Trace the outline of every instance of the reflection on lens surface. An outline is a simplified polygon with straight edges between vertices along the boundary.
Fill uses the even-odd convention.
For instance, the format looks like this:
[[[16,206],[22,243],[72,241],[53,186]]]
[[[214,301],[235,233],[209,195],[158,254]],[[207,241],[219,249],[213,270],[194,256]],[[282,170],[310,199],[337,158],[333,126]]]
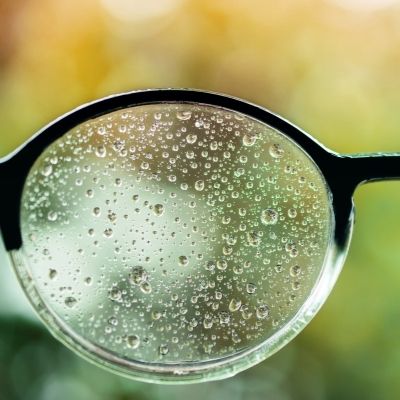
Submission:
[[[195,367],[199,363],[226,358],[264,342],[291,320],[309,296],[319,277],[329,245],[332,227],[330,202],[325,182],[316,166],[302,150],[282,134],[246,116],[210,106],[187,104],[158,104],[128,108],[89,121],[72,130],[47,148],[31,170],[24,189],[21,214],[23,248],[14,255],[24,286],[39,309],[41,301],[54,317],[55,325],[68,326],[80,343],[94,353],[100,348],[113,355],[114,364],[126,361]],[[98,352],[99,359],[104,358],[104,353]]]

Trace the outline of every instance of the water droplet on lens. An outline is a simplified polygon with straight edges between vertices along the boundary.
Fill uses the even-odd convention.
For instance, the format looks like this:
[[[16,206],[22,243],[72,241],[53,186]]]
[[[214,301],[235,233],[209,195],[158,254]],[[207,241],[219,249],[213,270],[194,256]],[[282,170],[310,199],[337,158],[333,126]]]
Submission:
[[[106,134],[106,130],[104,126],[99,126],[97,130],[97,133],[102,136]]]
[[[162,313],[158,311],[153,311],[151,317],[152,315],[152,319],[156,321],[160,319],[162,315]]]
[[[149,164],[147,161],[143,161],[141,164],[141,169],[146,170],[148,170],[150,165]]]
[[[243,144],[246,146],[252,146],[256,143],[257,137],[255,134],[245,134],[243,137]]]
[[[231,317],[230,313],[223,311],[219,313],[219,321],[221,325],[228,325],[230,323]]]
[[[146,282],[143,282],[140,286],[141,291],[145,294],[150,294],[152,290],[152,288],[149,282],[145,281]]]
[[[259,246],[261,241],[261,238],[260,238],[258,233],[256,232],[247,232],[247,240],[249,245],[255,247]]]
[[[299,289],[301,285],[300,282],[296,281],[292,283],[292,288],[293,290],[297,290]]]
[[[189,261],[188,257],[183,255],[184,256],[179,256],[179,263],[181,266],[185,266],[188,265]]]
[[[178,111],[176,115],[178,120],[185,121],[190,119],[192,115],[191,111]]]
[[[254,294],[256,290],[256,285],[252,283],[248,283],[246,286],[246,290],[248,294]]]
[[[199,180],[195,182],[195,189],[198,191],[202,191],[204,188],[205,184],[203,180]]]
[[[109,292],[109,296],[110,300],[119,302],[122,298],[122,294],[121,290],[117,287],[112,287],[110,291]]]
[[[225,260],[218,260],[216,264],[217,268],[221,271],[227,270],[226,269],[228,265],[227,261]]]
[[[67,297],[65,300],[65,305],[70,308],[72,308],[77,304],[77,300],[73,297]]]
[[[301,271],[301,267],[299,265],[295,265],[290,268],[290,275],[294,277],[298,276],[299,274],[300,276]]]
[[[129,276],[129,280],[131,284],[135,285],[139,285],[146,281],[148,278],[148,274],[146,270],[141,266],[137,266],[132,268],[130,273]]]
[[[101,146],[96,147],[95,153],[97,157],[102,158],[103,158],[107,155],[107,151],[104,145],[99,145]]]
[[[212,318],[208,317],[205,317],[203,321],[203,325],[205,329],[211,329],[213,325],[213,321]]]
[[[108,214],[108,218],[110,222],[115,222],[117,218],[117,215],[113,212],[109,212]]]
[[[46,177],[47,177],[51,175],[53,171],[53,167],[50,165],[46,165],[42,170],[42,175]]]
[[[157,216],[161,216],[164,212],[164,206],[161,204],[156,204],[154,207],[154,212]]]
[[[270,310],[268,306],[266,305],[261,305],[256,308],[256,314],[257,318],[263,320],[268,318],[270,314]]]
[[[50,211],[48,214],[48,220],[52,222],[55,222],[58,218],[58,213],[54,211]]]
[[[263,210],[261,214],[261,222],[265,225],[275,225],[278,221],[279,214],[278,213],[275,209],[269,208],[264,210]]]
[[[229,310],[232,312],[238,311],[242,305],[241,300],[232,298],[229,304]]]
[[[169,351],[169,349],[168,345],[164,344],[163,344],[159,346],[159,354],[162,355],[167,355]]]
[[[127,344],[127,346],[132,349],[136,349],[138,348],[140,344],[140,340],[139,336],[135,335],[130,335],[126,338]]]
[[[118,320],[117,318],[113,316],[114,317],[110,317],[108,320],[108,324],[112,325],[113,326],[117,326],[118,324]]]
[[[109,238],[113,236],[113,230],[110,228],[108,228],[104,230],[104,236],[107,238]]]
[[[250,319],[251,318],[253,314],[250,310],[249,306],[247,305],[242,305],[240,309],[241,314],[243,319],[246,320]]]
[[[280,144],[276,143],[274,144],[272,144],[269,148],[269,152],[272,157],[276,159],[281,158],[282,158],[284,154],[284,150]]]
[[[49,272],[49,277],[52,281],[53,280],[57,277],[57,271],[54,269],[50,269]]]
[[[213,271],[215,269],[216,265],[215,261],[211,260],[206,263],[206,267],[205,268],[209,271]]]
[[[194,144],[197,140],[197,135],[195,134],[189,134],[186,136],[186,140],[188,144]]]
[[[90,286],[92,283],[92,278],[90,277],[86,277],[84,281],[87,286]]]

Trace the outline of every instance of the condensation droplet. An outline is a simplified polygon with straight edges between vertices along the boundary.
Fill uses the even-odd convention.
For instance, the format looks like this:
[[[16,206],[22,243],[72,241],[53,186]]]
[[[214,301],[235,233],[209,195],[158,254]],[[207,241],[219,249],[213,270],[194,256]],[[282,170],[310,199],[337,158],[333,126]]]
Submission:
[[[273,143],[269,148],[269,152],[272,157],[276,159],[282,158],[284,155],[284,150],[280,144],[276,143]]]
[[[186,140],[188,144],[194,144],[197,140],[197,136],[198,135],[194,134],[191,133],[186,136]]]
[[[140,340],[139,336],[135,335],[130,335],[126,337],[127,346],[132,349],[137,349],[140,345]]]
[[[90,277],[86,277],[84,281],[87,286],[90,286],[92,283],[92,278]]]
[[[263,320],[269,318],[270,312],[270,310],[268,306],[266,305],[261,305],[256,308],[256,314],[257,318]]]
[[[108,324],[112,325],[113,326],[117,326],[118,324],[118,319],[114,316],[110,317],[108,320]]]
[[[72,297],[67,297],[65,300],[65,305],[70,308],[73,308],[77,303],[77,302],[76,298]]]
[[[246,133],[243,137],[243,144],[246,146],[252,146],[256,143],[257,137],[255,134],[248,134]]]
[[[185,121],[189,120],[191,118],[192,114],[192,112],[190,111],[178,111],[176,115],[178,120]]]
[[[146,170],[148,170],[150,165],[147,161],[143,161],[141,164],[141,169]]]
[[[49,221],[54,222],[58,219],[58,213],[54,211],[50,211],[47,216]]]
[[[195,189],[198,191],[202,191],[204,189],[205,185],[204,181],[203,180],[199,180],[195,182]]]
[[[256,285],[252,283],[248,283],[246,286],[246,290],[248,294],[254,294],[256,291]]]
[[[294,277],[296,277],[300,275],[301,271],[301,267],[299,265],[295,265],[290,268],[290,275]]]
[[[240,309],[241,314],[243,319],[246,320],[250,319],[252,317],[253,313],[251,311],[249,306],[245,304],[243,304]]]
[[[162,317],[162,313],[158,311],[153,311],[151,315],[152,319],[156,321],[158,320]]]
[[[263,210],[261,214],[261,222],[265,225],[275,225],[278,221],[279,216],[278,212],[274,209],[270,208]]]
[[[161,204],[158,204],[154,205],[154,212],[157,216],[161,216],[164,212],[164,206]]]
[[[130,273],[129,276],[129,280],[131,284],[136,285],[140,285],[148,279],[148,274],[146,270],[141,266],[137,266],[132,268]]]
[[[141,283],[140,287],[141,291],[145,294],[150,294],[152,292],[152,288],[150,283],[146,281],[142,283]]]
[[[113,230],[110,228],[106,228],[108,229],[105,229],[103,233],[106,238],[111,238],[113,235]]]
[[[110,291],[109,292],[109,299],[113,301],[119,302],[122,298],[122,291],[117,287],[112,287]]]
[[[221,325],[228,325],[230,323],[231,319],[231,315],[230,313],[225,311],[221,311],[218,315],[219,317],[219,321]]]
[[[100,145],[96,147],[95,153],[97,157],[102,158],[106,157],[107,153],[106,147],[104,145]]]
[[[203,325],[205,329],[211,329],[213,325],[213,321],[211,317],[205,317],[203,321]]]
[[[292,283],[292,288],[293,290],[297,290],[299,289],[301,285],[299,281],[296,281]]]
[[[259,246],[261,241],[261,239],[258,233],[256,232],[247,232],[247,240],[249,245],[255,247]]]
[[[183,255],[181,256],[179,256],[179,263],[181,266],[185,266],[188,265],[189,261],[188,257]]]
[[[104,126],[99,126],[97,129],[97,135],[98,133],[101,137],[102,136],[106,134],[106,130]]]
[[[163,356],[168,354],[169,350],[169,349],[168,345],[165,344],[161,344],[159,347],[159,354]]]
[[[53,269],[50,269],[49,272],[49,278],[52,280],[56,279],[58,272],[57,274],[57,270]]]
[[[52,174],[53,170],[53,169],[52,165],[46,165],[42,170],[42,172],[41,170],[43,176],[48,177]]]
[[[228,264],[226,260],[222,259],[223,260],[218,260],[216,264],[216,265],[218,269],[218,270],[223,271],[227,269]]]
[[[108,214],[108,218],[110,222],[115,222],[117,218],[117,217],[116,213],[112,212],[109,212]]]
[[[240,308],[242,304],[241,300],[239,299],[232,298],[229,304],[229,310],[232,312],[238,311]]]

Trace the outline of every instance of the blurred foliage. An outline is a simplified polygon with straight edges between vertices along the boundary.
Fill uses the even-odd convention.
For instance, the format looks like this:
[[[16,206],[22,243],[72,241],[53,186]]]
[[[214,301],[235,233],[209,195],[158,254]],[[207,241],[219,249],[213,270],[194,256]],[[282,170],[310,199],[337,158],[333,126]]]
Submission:
[[[193,87],[223,92],[247,99],[276,111],[299,125],[329,147],[340,152],[400,151],[400,3],[396,0],[201,0],[68,0],[1,0],[0,5],[0,153],[4,155],[19,145],[48,121],[84,102],[116,92],[150,87]],[[187,387],[149,385],[119,378],[90,365],[62,347],[27,314],[20,317],[13,315],[12,310],[0,315],[0,400],[129,399],[254,399],[292,400],[398,399],[400,395],[400,313],[399,300],[400,278],[400,183],[369,184],[356,192],[357,222],[349,256],[342,274],[328,302],[307,329],[292,343],[272,358],[230,380]],[[7,285],[7,281],[0,281],[0,287]]]

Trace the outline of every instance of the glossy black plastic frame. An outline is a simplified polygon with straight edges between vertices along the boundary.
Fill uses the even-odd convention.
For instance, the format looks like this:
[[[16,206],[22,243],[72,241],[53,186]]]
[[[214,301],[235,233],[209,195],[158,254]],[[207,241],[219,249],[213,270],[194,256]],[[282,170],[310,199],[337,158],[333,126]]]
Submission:
[[[0,180],[1,186],[0,207],[0,228],[7,251],[19,249],[22,244],[20,224],[20,207],[22,192],[26,178],[35,161],[50,144],[78,125],[86,121],[117,110],[140,105],[159,103],[198,103],[220,107],[247,115],[276,129],[289,137],[308,153],[321,170],[331,191],[335,223],[334,240],[339,249],[344,249],[347,244],[353,220],[353,193],[358,184],[373,180],[400,179],[400,154],[375,154],[341,155],[327,149],[306,133],[281,117],[261,107],[242,100],[221,94],[189,89],[155,89],[114,95],[82,106],[56,120],[45,127],[32,138],[9,156],[0,160]]]

